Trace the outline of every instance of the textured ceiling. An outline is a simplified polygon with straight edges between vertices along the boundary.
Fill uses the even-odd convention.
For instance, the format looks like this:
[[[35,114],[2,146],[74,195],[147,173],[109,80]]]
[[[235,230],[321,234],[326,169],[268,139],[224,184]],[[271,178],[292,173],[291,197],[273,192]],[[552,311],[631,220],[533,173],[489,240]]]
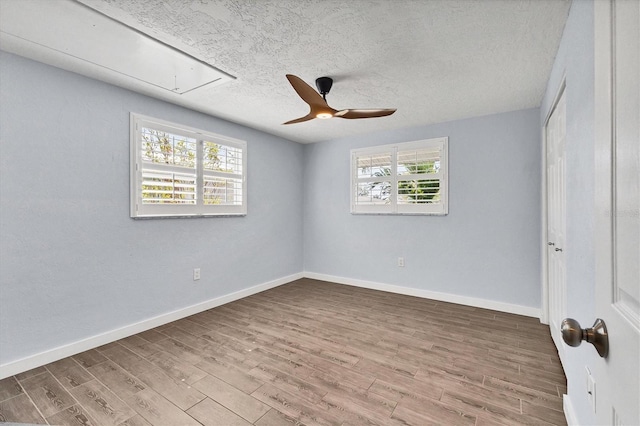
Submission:
[[[236,77],[234,81],[215,87],[204,87],[185,95],[143,92],[288,139],[305,143],[539,106],[571,3],[565,0],[195,0],[79,0],[84,4],[199,59]],[[305,115],[309,110],[292,89],[285,77],[287,73],[298,75],[313,86],[315,78],[326,75],[334,78],[334,86],[326,99],[333,108],[398,108],[391,117],[360,120],[317,120],[286,126],[280,123]]]

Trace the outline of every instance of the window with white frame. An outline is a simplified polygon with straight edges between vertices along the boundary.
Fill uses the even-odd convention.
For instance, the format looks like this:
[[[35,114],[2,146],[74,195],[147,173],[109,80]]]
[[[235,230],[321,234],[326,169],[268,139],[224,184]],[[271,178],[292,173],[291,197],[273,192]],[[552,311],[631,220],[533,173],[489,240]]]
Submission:
[[[448,191],[447,172],[448,138],[444,137],[418,141],[351,150],[351,212],[369,214],[407,214],[444,215],[448,213]]]
[[[131,217],[136,218],[159,217],[187,217],[245,215],[247,210],[246,171],[247,157],[246,142],[218,135],[208,132],[136,114],[131,114]]]

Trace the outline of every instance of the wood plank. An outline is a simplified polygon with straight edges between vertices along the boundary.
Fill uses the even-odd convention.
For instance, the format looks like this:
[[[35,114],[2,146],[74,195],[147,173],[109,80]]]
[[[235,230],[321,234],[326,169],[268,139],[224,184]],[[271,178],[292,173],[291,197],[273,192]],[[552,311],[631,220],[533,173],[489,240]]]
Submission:
[[[269,406],[259,401],[227,383],[212,376],[207,376],[192,385],[210,398],[248,421],[252,423],[257,420],[269,410]]]
[[[256,426],[304,426],[304,424],[299,421],[284,414],[280,412],[275,409],[271,409],[257,421],[253,424]]]
[[[491,388],[463,381],[451,381],[451,383],[444,387],[444,392],[454,393],[457,395],[464,395],[480,402],[485,402],[503,407],[511,410],[520,414],[520,400],[518,396],[507,389]]]
[[[137,414],[112,392],[96,379],[73,388],[69,391],[76,399],[89,413],[89,414],[101,424],[106,425],[112,425],[116,426]]]
[[[224,360],[211,356],[207,356],[195,365],[198,368],[206,372],[210,375],[222,380],[247,393],[251,393],[261,386],[263,382],[256,379],[234,365],[230,364]]]
[[[236,338],[224,335],[214,330],[210,330],[206,333],[201,335],[200,337],[205,340],[211,345],[219,347],[229,348],[241,354],[245,354],[259,347],[259,345],[255,343],[249,342]]]
[[[252,424],[221,405],[210,399],[208,397],[185,412],[201,423],[206,426],[218,426],[222,425],[229,426],[249,426]]]
[[[330,411],[328,405],[309,405],[303,398],[299,398],[295,395],[280,389],[272,385],[267,383],[254,392],[252,396],[261,401],[268,407],[272,407],[290,417],[298,420],[307,425],[341,425],[344,421],[336,413]]]
[[[265,346],[258,348],[251,353],[250,357],[256,362],[256,366],[260,364],[265,364],[269,365],[295,377],[304,378],[310,375],[314,370],[306,365],[298,361],[299,357],[299,353],[292,350],[288,347],[277,344],[264,343]]]
[[[201,379],[207,375],[207,373],[188,363],[182,361],[178,358],[163,351],[159,351],[145,358],[161,369],[166,374],[176,380],[190,384],[191,384]]]
[[[463,367],[438,363],[434,363],[433,367],[420,367],[415,376],[415,379],[440,386],[444,386],[451,381],[464,381],[478,384],[482,384],[484,377],[484,371],[478,371],[473,364],[466,367]]]
[[[46,422],[30,399],[26,394],[23,393],[0,402],[0,422],[15,422],[35,424],[46,424]]]
[[[354,392],[345,391],[339,392],[330,391],[323,397],[323,401],[340,410],[349,412],[358,416],[359,420],[365,418],[371,420],[369,423],[385,424],[391,424],[395,423],[390,417],[396,405],[396,402],[384,399],[384,397],[364,391]]]
[[[156,392],[151,389],[145,389],[125,399],[125,402],[142,416],[145,420],[154,425],[165,425],[169,426],[173,425],[188,426],[202,426],[197,421]]]
[[[142,381],[155,390],[164,397],[182,409],[186,410],[206,397],[191,386],[184,383],[175,381],[158,369],[154,368],[136,374]]]
[[[18,382],[15,377],[11,376],[10,377],[0,380],[0,402],[14,397],[23,393],[22,388]]]
[[[72,356],[79,364],[85,368],[88,368],[92,366],[100,363],[106,361],[106,359],[101,353],[94,349],[93,350],[89,350],[79,354]]]
[[[155,329],[152,329],[138,334],[139,337],[151,343],[155,343],[168,337]]]
[[[66,358],[46,365],[47,370],[67,389],[71,389],[94,379],[94,377],[84,368],[79,365],[76,361],[71,358]]]
[[[424,418],[429,423],[434,423],[444,425],[474,425],[476,418],[475,416],[453,406],[445,403],[428,398],[419,397],[415,398],[408,398],[402,397],[392,415],[392,418],[396,418],[402,420],[406,418],[417,418],[413,416],[419,415],[420,418]]]
[[[439,426],[443,424],[440,420],[436,421],[429,417],[422,414],[409,409],[402,405],[399,405],[394,411],[392,415],[392,419],[398,420],[407,425],[423,426]],[[474,423],[465,422],[467,418],[462,418],[463,421],[458,423],[447,423],[453,425],[461,425],[465,424],[469,425],[473,425]]]
[[[26,392],[39,410],[46,418],[58,412],[68,408],[75,404],[75,400],[51,374],[48,372],[43,374],[37,375],[24,380],[21,384]]]
[[[266,364],[260,364],[248,373],[263,382],[270,382],[277,387],[297,395],[308,400],[309,402],[314,404],[320,402],[327,391],[319,387],[301,379],[283,372]]]
[[[539,419],[542,421],[557,425],[566,425],[566,418],[563,412],[555,409],[548,409],[545,407],[532,403],[528,401],[522,401],[522,413],[533,418]]]
[[[142,381],[142,383],[153,389],[164,397],[184,410],[189,408],[202,400],[205,396],[185,383],[175,381],[145,359],[123,347],[118,348],[113,348],[103,352],[110,359],[124,369]]]
[[[550,370],[532,367],[528,365],[520,365],[520,371],[521,375],[526,376],[530,376],[553,383],[560,383],[564,384],[566,380],[565,376],[561,369],[558,371],[550,371]]]
[[[201,352],[202,356],[212,356],[234,365],[241,370],[247,371],[258,364],[251,362],[251,359],[247,356],[255,346],[247,349],[247,346],[237,345],[233,345],[239,349],[237,350],[230,345],[222,347],[216,342],[209,340],[212,333],[208,333],[197,336],[191,334],[177,327],[172,327],[164,332],[174,340],[183,344],[190,348]],[[182,348],[179,350],[186,350]]]
[[[121,346],[119,342],[120,341],[115,341],[95,348],[95,350],[101,353],[112,348]]]
[[[486,375],[484,382],[484,386],[491,389],[494,389],[509,393],[521,399],[537,406],[552,409],[561,412],[563,411],[563,403],[562,398],[552,394],[532,389],[520,384],[515,384],[492,377]]]
[[[47,422],[52,425],[96,426],[102,426],[92,418],[90,414],[81,406],[76,404],[51,416],[47,417]]]
[[[197,336],[208,332],[209,330],[208,328],[198,324],[198,323],[192,321],[188,318],[184,318],[173,323],[173,326],[181,329],[189,333]]]
[[[159,342],[157,344],[162,350],[167,352],[187,362],[192,364],[196,364],[203,360],[203,354],[198,350],[190,346],[172,338],[167,339]]]
[[[133,417],[125,421],[118,426],[154,426],[146,420],[141,416],[138,414]]]
[[[561,383],[538,378],[538,377],[532,374],[524,375],[526,374],[514,374],[500,371],[496,369],[496,370],[490,372],[484,371],[485,375],[499,379],[513,384],[517,384],[533,389],[553,395],[561,396],[562,394],[558,395],[558,387]]]
[[[368,390],[373,393],[380,395],[397,402],[403,397],[414,398],[418,396],[439,400],[444,390],[442,387],[437,386],[414,379],[411,379],[400,376],[391,381],[392,382],[376,379]]]
[[[88,369],[92,374],[108,387],[112,391],[122,399],[126,398],[146,388],[146,386],[137,378],[126,371],[110,360],[93,366]]]
[[[498,418],[494,417],[489,414],[483,415],[478,415],[475,426],[513,426],[518,424],[511,422],[507,422],[503,419]]]
[[[133,352],[143,357],[147,357],[152,355],[157,352],[162,350],[163,348],[142,338],[137,335],[134,335],[118,341],[120,344]]]
[[[18,381],[21,381],[30,377],[47,372],[47,370],[43,367],[37,367],[37,368],[29,370],[25,372],[20,373],[16,375],[15,376]]]
[[[418,370],[418,367],[407,367],[401,364],[396,364],[389,360],[388,362],[383,363],[367,359],[361,359],[352,369],[366,375],[383,378],[395,377],[398,375],[411,378],[414,377]]]
[[[497,360],[503,360],[510,363],[514,363],[538,370],[546,371],[564,376],[564,375],[561,365],[552,363],[549,356],[542,356],[538,355],[537,357],[529,355],[520,354],[502,350],[490,349],[489,352],[490,357]]]
[[[468,394],[445,390],[441,401],[446,404],[468,413],[475,415],[480,415],[487,414],[491,416],[502,420],[510,424],[540,425],[545,423],[539,419],[520,414],[519,410],[517,411],[505,408],[501,406],[482,399],[476,398]]]
[[[305,368],[299,373],[304,375],[299,377],[308,377],[310,381],[314,377],[324,377],[328,376],[333,377],[333,381],[345,382],[353,385],[356,387],[367,388],[372,384],[377,376],[369,371],[357,370],[352,367],[348,368],[342,366],[328,361],[315,355],[301,351],[295,350],[299,362],[291,363]],[[301,369],[297,366],[294,371],[298,371]]]

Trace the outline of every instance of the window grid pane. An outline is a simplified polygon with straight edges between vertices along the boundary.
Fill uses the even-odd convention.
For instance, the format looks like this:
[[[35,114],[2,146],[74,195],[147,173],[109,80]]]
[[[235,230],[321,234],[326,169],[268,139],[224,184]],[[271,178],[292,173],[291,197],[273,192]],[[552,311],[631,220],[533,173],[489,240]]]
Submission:
[[[374,154],[376,155],[363,156],[357,158],[357,174],[358,178],[376,177],[387,176],[391,175],[391,167],[392,161],[391,154]]]
[[[171,204],[196,205],[196,174],[184,174],[151,170],[143,170],[142,175],[142,204]]]
[[[399,151],[397,155],[397,172],[399,176],[414,174],[420,174],[437,173],[440,169],[440,153],[431,149],[423,149],[421,150]]]
[[[204,170],[223,172],[234,174],[242,174],[242,167],[243,161],[241,149],[220,144],[208,141],[204,141],[203,146],[203,166]]]
[[[382,182],[366,183],[358,183],[356,189],[356,198],[355,203],[361,205],[384,205],[390,203],[390,194],[392,186],[391,181],[380,181]]]
[[[203,197],[205,205],[242,205],[242,181],[238,179],[233,179],[214,177],[204,177],[204,192]]]
[[[143,127],[141,133],[141,146],[142,162],[149,163],[166,164],[190,168],[196,168],[197,142],[195,139]]]
[[[436,179],[429,180],[398,180],[398,204],[414,204],[439,203],[440,199],[439,190],[440,192],[440,182]]]

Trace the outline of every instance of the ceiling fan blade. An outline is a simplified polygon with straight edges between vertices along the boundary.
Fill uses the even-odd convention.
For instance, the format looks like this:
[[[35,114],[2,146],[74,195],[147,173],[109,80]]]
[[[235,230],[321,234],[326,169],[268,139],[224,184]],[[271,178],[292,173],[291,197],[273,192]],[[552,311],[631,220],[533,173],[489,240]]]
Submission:
[[[345,109],[335,113],[333,116],[348,119],[371,118],[388,116],[394,113],[397,109]]]
[[[281,124],[285,125],[298,123],[310,120],[315,118],[317,117],[313,114],[309,113],[308,115],[283,123]]]
[[[327,103],[319,93],[314,89],[297,76],[291,74],[287,74],[286,76],[293,88],[304,101],[311,106],[328,107]]]

